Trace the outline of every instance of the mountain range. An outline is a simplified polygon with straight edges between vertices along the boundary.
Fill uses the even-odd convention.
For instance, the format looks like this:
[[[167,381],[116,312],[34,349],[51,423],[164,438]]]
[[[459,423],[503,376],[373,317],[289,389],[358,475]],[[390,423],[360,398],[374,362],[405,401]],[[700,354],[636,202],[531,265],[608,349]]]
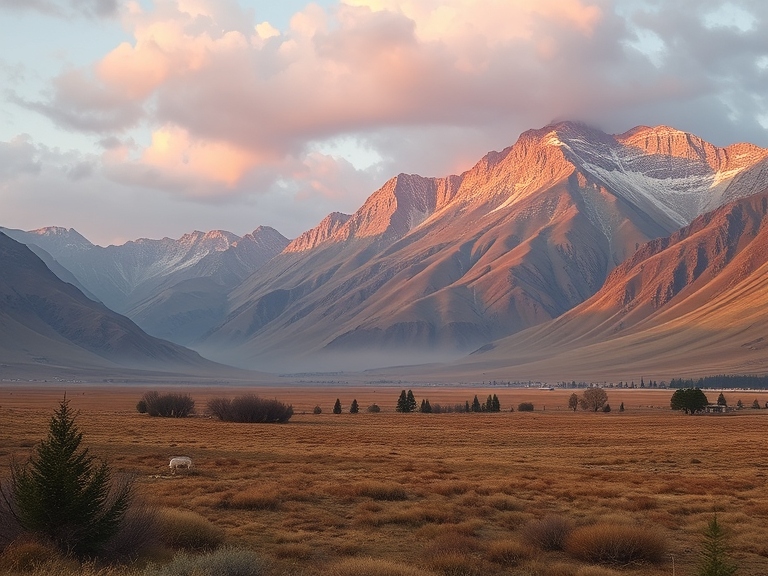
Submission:
[[[628,373],[650,365],[687,374],[700,370],[765,370],[757,357],[763,341],[759,319],[739,309],[746,294],[755,299],[763,293],[765,193],[768,189],[768,150],[745,143],[719,148],[693,135],[666,126],[639,127],[615,136],[581,124],[564,122],[523,133],[512,147],[488,154],[463,174],[437,178],[399,174],[371,195],[355,214],[334,213],[291,242],[272,229],[260,228],[243,238],[221,231],[192,233],[177,240],[142,240],[105,248],[95,246],[73,230],[50,228],[29,232],[2,229],[15,238],[48,253],[61,278],[68,271],[80,287],[108,306],[129,316],[150,334],[190,346],[210,359],[246,368],[277,371],[355,369],[464,358],[448,366],[446,374],[495,374],[507,380],[522,377],[619,376],[622,362]],[[719,346],[732,351],[721,362],[713,359]],[[734,314],[733,330],[714,330]]]
[[[26,246],[0,232],[0,260],[3,264],[0,279],[0,371],[4,376],[67,377],[73,375],[139,375],[157,377],[172,374],[193,374],[197,376],[232,376],[235,371],[202,358],[199,354],[175,344],[149,336],[129,319],[88,298],[76,287],[58,278],[43,261]]]

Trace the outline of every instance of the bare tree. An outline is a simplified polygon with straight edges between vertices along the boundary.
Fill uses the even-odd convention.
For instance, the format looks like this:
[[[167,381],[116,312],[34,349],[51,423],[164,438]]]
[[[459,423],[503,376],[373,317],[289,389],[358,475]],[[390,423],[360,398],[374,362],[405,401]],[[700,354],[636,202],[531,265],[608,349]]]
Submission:
[[[596,412],[603,409],[608,399],[607,394],[604,389],[597,387],[593,388],[590,388],[585,391],[579,401],[579,403],[584,410],[589,410]]]
[[[574,411],[574,413],[577,409],[579,405],[579,399],[577,394],[575,393],[571,393],[573,394],[569,397],[568,404],[568,408]]]

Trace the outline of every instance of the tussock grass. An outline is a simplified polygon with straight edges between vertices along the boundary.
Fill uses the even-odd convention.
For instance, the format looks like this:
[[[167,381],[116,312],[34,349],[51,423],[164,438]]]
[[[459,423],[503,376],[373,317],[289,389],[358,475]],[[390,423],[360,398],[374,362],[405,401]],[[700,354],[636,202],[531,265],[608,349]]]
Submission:
[[[567,540],[573,529],[573,522],[569,519],[563,516],[557,515],[548,515],[538,520],[534,520],[525,525],[523,529],[523,538],[529,545],[537,547],[543,550],[562,550]]]
[[[262,576],[269,574],[266,562],[253,551],[239,548],[224,548],[205,554],[193,554],[185,552],[178,553],[170,563],[163,565],[151,564],[142,572],[140,576]]]
[[[666,560],[667,548],[666,541],[658,531],[646,526],[605,523],[581,527],[574,530],[567,539],[565,548],[568,553],[577,558],[588,562],[618,566],[627,566],[641,564],[656,564]]]
[[[77,567],[77,562],[69,562],[60,554],[56,548],[34,539],[22,538],[8,545],[0,554],[0,572],[4,573],[17,572],[30,572],[40,567],[59,565],[60,568],[67,569],[67,563]]]
[[[391,482],[384,482],[369,480],[336,487],[332,491],[339,495],[353,498],[358,497],[370,498],[374,500],[383,501],[401,501],[408,500],[408,493],[402,485]]]
[[[508,568],[519,566],[536,556],[537,552],[533,547],[514,540],[499,540],[488,543],[486,550],[486,557],[492,562]]]
[[[191,511],[171,509],[161,509],[158,514],[158,523],[161,542],[172,548],[197,551],[217,549],[224,542],[224,532],[201,515]]]
[[[247,510],[277,510],[281,507],[282,499],[280,492],[276,489],[272,488],[264,490],[259,488],[250,488],[226,496],[219,501],[220,507]]]
[[[412,565],[380,559],[368,557],[353,558],[346,559],[330,566],[327,571],[328,576],[434,576],[434,573],[426,571]]]

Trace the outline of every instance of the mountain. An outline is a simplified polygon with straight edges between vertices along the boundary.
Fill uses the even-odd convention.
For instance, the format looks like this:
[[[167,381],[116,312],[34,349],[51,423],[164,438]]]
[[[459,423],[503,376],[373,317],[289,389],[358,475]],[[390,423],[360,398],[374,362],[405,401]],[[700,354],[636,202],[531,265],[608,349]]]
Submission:
[[[191,341],[224,318],[221,302],[229,291],[288,245],[288,240],[271,227],[260,227],[242,238],[225,231],[195,232],[184,235],[177,240],[166,238],[159,240],[141,239],[116,246],[101,247],[94,245],[73,229],[51,227],[27,232],[3,229],[10,237],[31,246],[36,246],[48,252],[73,275],[84,289],[110,308],[132,318],[148,333],[182,343]],[[199,289],[202,279],[208,280],[202,293]],[[204,321],[204,329],[197,328]]]
[[[487,378],[538,379],[561,380],[581,379],[638,380],[643,376],[659,380],[726,373],[768,373],[768,188],[762,193],[736,201],[700,217],[671,236],[649,242],[613,271],[599,292],[582,304],[553,321],[525,331],[485,347],[452,368],[450,372],[476,373],[479,369]]]
[[[745,143],[718,149],[695,136],[667,127],[639,127],[616,137],[577,123],[561,123],[523,133],[514,145],[500,152],[491,152],[463,175],[433,178],[401,174],[387,182],[352,215],[330,214],[318,227],[302,235],[228,295],[226,320],[206,335],[195,348],[222,361],[244,366],[274,369],[357,368],[451,357],[557,317],[592,296],[603,284],[611,271],[650,239],[668,236],[700,215],[730,200],[746,197],[768,186],[768,151]]]
[[[0,233],[0,266],[4,272],[0,276],[0,363],[4,375],[45,373],[59,375],[84,372],[107,374],[123,373],[126,369],[156,373],[211,374],[229,374],[232,370],[201,358],[197,353],[166,341],[148,336],[130,320],[89,299],[74,286],[62,281],[27,247]]]

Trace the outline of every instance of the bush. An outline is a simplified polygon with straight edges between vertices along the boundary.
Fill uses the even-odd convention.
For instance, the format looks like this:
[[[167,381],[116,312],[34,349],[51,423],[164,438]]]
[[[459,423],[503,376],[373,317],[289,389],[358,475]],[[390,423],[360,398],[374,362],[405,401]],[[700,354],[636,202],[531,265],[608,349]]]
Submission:
[[[4,549],[0,555],[0,570],[3,573],[22,572],[20,571],[29,572],[64,559],[60,551],[35,539],[23,538],[13,542]]]
[[[318,405],[316,405],[313,409],[313,414],[318,415],[322,413],[322,408]]]
[[[350,491],[357,496],[367,497],[381,501],[403,501],[408,499],[408,495],[405,489],[401,485],[393,483],[387,483],[372,481],[366,481],[350,486]]]
[[[659,533],[644,526],[617,524],[596,524],[575,529],[567,539],[565,548],[568,553],[577,558],[588,562],[618,566],[625,566],[633,564],[658,563],[664,561],[667,551],[666,542]]]
[[[534,407],[533,403],[529,402],[523,402],[518,405],[518,411],[523,412],[530,412],[534,411]]]
[[[142,576],[261,576],[267,573],[267,563],[253,551],[241,548],[224,548],[204,555],[194,555],[184,552],[178,553],[169,564],[162,566],[151,564],[142,572]]]
[[[220,507],[227,508],[253,510],[278,510],[283,502],[279,492],[275,489],[271,489],[265,490],[260,487],[253,487],[225,498],[220,502]]]
[[[367,412],[372,413],[377,413],[381,412],[381,408],[376,404],[374,403],[367,407]]]
[[[125,477],[113,484],[111,470],[105,462],[98,464],[86,448],[81,447],[82,435],[75,423],[75,417],[65,397],[50,420],[48,436],[39,445],[24,465],[12,463],[10,481],[1,485],[4,515],[0,519],[0,524],[12,526],[1,532],[21,531],[48,542],[65,554],[71,554],[80,559],[97,556],[111,538],[117,534],[133,496],[132,477]]]
[[[572,522],[563,516],[555,515],[550,515],[538,520],[530,521],[523,529],[523,537],[528,544],[535,546],[543,550],[562,550],[568,537],[573,530],[573,526]]]
[[[293,408],[276,400],[264,399],[252,394],[247,394],[230,399],[219,397],[211,399],[207,405],[207,412],[223,421],[245,423],[285,423],[293,416]]]
[[[195,402],[188,394],[174,393],[169,393],[161,394],[156,391],[149,391],[144,394],[137,404],[137,411],[141,413],[147,413],[151,416],[170,417],[186,417],[194,413],[194,408]]]
[[[167,547],[198,551],[212,550],[218,548],[223,543],[223,531],[205,518],[194,512],[171,509],[163,509],[158,515],[158,520],[160,539]]]

